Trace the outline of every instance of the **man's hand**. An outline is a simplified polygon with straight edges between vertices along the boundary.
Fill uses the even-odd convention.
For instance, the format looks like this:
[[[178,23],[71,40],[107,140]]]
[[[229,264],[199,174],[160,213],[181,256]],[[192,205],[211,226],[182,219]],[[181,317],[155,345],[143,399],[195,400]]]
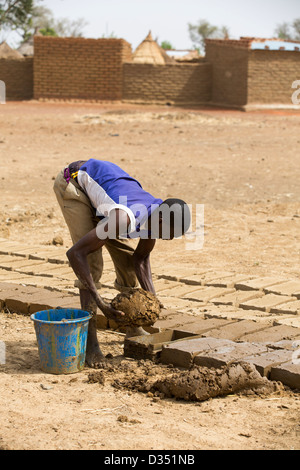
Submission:
[[[117,322],[117,323],[121,323],[125,321],[125,314],[119,310],[115,310],[110,304],[102,300],[101,302],[97,303],[98,306],[105,316],[109,319],[111,319]]]

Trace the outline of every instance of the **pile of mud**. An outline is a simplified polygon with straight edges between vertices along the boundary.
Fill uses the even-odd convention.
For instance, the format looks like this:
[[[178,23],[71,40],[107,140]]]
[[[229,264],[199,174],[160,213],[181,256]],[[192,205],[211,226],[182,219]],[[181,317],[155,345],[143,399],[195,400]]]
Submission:
[[[162,398],[172,398],[181,399],[187,401],[204,401],[212,398],[224,396],[231,394],[256,394],[266,396],[275,393],[280,393],[285,390],[281,383],[269,381],[266,377],[262,377],[252,364],[237,362],[219,369],[209,368],[196,366],[190,370],[178,370],[171,372],[165,367],[155,366],[151,367],[135,368],[134,375],[128,374],[122,379],[115,379],[112,385],[117,388],[122,388],[145,393]]]
[[[131,289],[126,292],[119,293],[112,301],[111,304],[114,309],[121,311],[125,313],[125,318],[122,322],[122,326],[151,326],[158,320],[161,309],[159,301],[155,295],[142,289]]]

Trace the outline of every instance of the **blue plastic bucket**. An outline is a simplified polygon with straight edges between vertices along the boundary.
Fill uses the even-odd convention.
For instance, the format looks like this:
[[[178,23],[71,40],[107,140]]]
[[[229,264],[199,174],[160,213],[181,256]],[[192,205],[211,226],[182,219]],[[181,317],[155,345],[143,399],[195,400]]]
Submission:
[[[51,310],[41,311],[31,315],[31,319],[33,320],[36,334],[41,365],[43,371],[54,374],[71,374],[81,371],[84,367],[85,361],[88,326],[89,321],[92,316],[89,312],[77,309],[53,309]]]

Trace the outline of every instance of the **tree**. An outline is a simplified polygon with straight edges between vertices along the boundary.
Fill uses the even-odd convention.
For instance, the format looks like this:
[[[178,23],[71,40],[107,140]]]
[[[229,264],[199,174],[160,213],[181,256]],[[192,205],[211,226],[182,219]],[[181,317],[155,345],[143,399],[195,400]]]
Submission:
[[[203,53],[205,50],[205,40],[208,38],[212,38],[229,39],[229,30],[226,26],[218,27],[211,24],[206,20],[198,20],[198,24],[188,24],[189,34],[195,48],[199,48]]]
[[[169,41],[168,41],[162,41],[161,45],[160,46],[162,49],[167,50],[171,50],[176,48],[174,47],[173,46]]]
[[[300,41],[300,18],[297,18],[291,23],[284,22],[284,23],[277,25],[276,29],[275,30],[275,35],[279,38],[288,40],[293,41]]]
[[[31,20],[31,16],[34,5],[34,0],[6,0],[4,1],[0,1],[0,31],[14,31],[28,27],[29,27]]]

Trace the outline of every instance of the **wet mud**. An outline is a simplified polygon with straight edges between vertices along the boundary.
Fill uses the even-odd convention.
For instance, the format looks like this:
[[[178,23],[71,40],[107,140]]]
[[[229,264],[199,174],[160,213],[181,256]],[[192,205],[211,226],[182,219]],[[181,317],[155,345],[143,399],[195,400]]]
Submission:
[[[279,394],[285,390],[281,383],[270,381],[266,377],[262,377],[252,364],[238,362],[219,369],[209,368],[196,366],[189,370],[182,370],[176,369],[172,372],[165,366],[144,364],[144,366],[135,368],[134,374],[127,373],[123,378],[116,379],[113,384],[117,388],[123,388],[145,393],[162,398],[172,398],[198,402],[205,401],[209,399],[234,394],[250,395],[255,394],[266,396],[276,393]]]
[[[112,307],[125,313],[125,321],[122,320],[122,325],[127,326],[151,326],[158,320],[161,309],[159,301],[155,295],[142,289],[132,289],[127,292],[123,292],[117,295],[111,302]]]

